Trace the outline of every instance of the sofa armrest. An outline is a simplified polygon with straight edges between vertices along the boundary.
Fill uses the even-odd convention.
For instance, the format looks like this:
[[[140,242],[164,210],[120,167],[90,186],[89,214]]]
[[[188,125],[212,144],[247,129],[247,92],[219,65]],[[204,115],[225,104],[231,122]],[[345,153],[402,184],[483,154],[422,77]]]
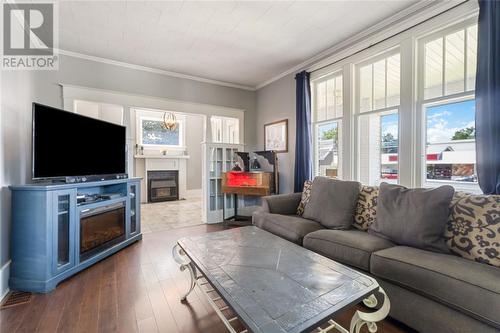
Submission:
[[[291,194],[285,194],[269,196],[262,197],[262,204],[260,212],[267,212],[275,214],[290,215],[296,214],[297,208],[300,202],[302,193],[293,193]]]

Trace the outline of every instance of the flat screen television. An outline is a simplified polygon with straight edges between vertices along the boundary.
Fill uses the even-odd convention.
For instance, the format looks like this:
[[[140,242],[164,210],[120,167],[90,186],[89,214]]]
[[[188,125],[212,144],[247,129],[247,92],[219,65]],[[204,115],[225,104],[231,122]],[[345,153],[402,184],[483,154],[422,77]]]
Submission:
[[[33,180],[50,179],[63,179],[67,177],[88,176],[125,175],[126,171],[126,128],[122,126],[36,103],[33,103],[32,176]]]

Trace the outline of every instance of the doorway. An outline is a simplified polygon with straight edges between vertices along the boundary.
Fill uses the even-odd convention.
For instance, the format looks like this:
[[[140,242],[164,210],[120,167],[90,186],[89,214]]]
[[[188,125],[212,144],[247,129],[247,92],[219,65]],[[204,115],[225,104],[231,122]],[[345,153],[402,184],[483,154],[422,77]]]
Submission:
[[[205,126],[205,116],[187,113],[175,113],[177,120],[184,122],[180,126],[182,134],[177,147],[146,145],[141,145],[142,156],[136,156],[136,172],[146,177],[146,192],[141,209],[142,217],[142,233],[161,231],[187,227],[202,224],[202,171],[203,167],[202,156],[202,144],[204,140]],[[136,118],[147,111],[148,119],[154,119],[156,111],[156,117],[162,117],[166,111],[154,110],[136,110]],[[136,120],[137,132],[142,130],[142,120]],[[160,132],[152,135],[161,136]],[[144,132],[137,136],[142,138]]]

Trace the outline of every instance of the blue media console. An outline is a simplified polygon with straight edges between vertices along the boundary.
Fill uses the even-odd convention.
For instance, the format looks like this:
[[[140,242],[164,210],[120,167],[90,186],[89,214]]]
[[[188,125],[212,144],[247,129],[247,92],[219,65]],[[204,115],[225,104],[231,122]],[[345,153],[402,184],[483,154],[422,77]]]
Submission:
[[[12,194],[11,269],[9,283],[9,289],[44,293],[53,290],[59,282],[67,278],[142,238],[140,218],[140,178],[123,179],[73,184],[33,184],[10,187]],[[98,198],[92,201],[78,201],[77,198],[82,196]]]

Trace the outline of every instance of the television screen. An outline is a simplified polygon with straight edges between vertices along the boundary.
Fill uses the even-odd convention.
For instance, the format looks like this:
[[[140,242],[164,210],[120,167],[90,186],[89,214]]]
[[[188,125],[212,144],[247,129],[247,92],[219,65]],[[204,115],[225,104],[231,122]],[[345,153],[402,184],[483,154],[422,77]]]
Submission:
[[[124,174],[126,170],[126,131],[125,127],[39,104],[33,102],[33,179],[54,178],[73,176]]]

